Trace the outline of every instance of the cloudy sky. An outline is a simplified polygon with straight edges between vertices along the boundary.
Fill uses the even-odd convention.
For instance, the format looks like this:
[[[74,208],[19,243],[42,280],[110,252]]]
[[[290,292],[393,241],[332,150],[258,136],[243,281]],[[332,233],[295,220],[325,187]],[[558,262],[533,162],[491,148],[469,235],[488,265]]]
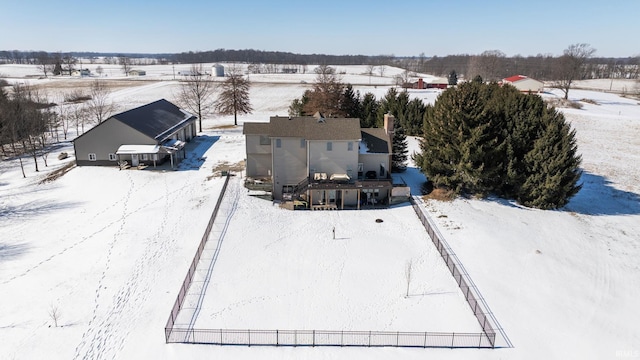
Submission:
[[[595,56],[620,57],[640,55],[640,0],[540,0],[536,1],[502,0],[403,0],[396,1],[360,0],[287,0],[257,1],[239,0],[222,2],[206,0],[155,1],[91,0],[0,0],[0,50],[84,51],[138,53],[169,53],[220,49],[250,49],[304,53],[416,56],[422,53],[426,55],[475,54],[488,50],[500,50],[509,56],[546,54],[559,55],[570,44],[587,43],[597,50]]]

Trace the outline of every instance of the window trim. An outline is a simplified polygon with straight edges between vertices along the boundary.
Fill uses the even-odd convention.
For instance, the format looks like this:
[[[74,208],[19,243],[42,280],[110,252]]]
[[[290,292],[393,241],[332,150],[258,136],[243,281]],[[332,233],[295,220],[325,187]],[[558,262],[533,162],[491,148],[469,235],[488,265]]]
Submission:
[[[109,153],[108,156],[109,160],[112,161],[117,161],[118,159],[117,155],[114,153]]]
[[[97,157],[96,153],[89,153],[88,156],[89,161],[97,161]]]

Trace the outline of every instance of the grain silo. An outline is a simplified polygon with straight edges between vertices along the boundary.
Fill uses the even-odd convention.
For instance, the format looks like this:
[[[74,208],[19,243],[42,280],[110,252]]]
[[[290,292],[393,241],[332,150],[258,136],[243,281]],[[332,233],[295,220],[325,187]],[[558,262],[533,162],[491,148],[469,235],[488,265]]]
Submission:
[[[220,77],[224,77],[224,66],[220,65],[221,64],[217,64],[213,66],[212,72],[213,76]]]

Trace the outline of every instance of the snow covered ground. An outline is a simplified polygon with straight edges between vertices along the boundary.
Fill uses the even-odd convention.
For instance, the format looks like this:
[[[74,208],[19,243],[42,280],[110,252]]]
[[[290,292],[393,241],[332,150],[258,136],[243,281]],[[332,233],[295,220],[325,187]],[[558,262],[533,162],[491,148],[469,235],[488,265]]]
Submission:
[[[205,119],[205,132],[191,146],[206,157],[205,163],[186,163],[184,171],[151,172],[82,167],[74,169],[56,181],[40,184],[44,174],[68,162],[49,156],[49,167],[35,174],[31,159],[25,159],[27,178],[23,179],[16,159],[0,164],[0,359],[128,359],[132,358],[171,359],[212,357],[234,359],[364,358],[513,359],[607,359],[640,357],[640,259],[640,110],[639,101],[597,91],[571,90],[572,100],[591,99],[597,104],[583,103],[583,109],[561,109],[577,131],[579,150],[583,156],[584,188],[564,209],[557,211],[532,210],[501,199],[430,202],[426,206],[459,256],[515,347],[492,350],[226,347],[164,343],[164,325],[222,186],[222,178],[210,176],[221,162],[236,163],[245,158],[241,127],[222,129],[216,127],[234,123],[230,116]],[[240,201],[233,218],[248,220],[231,224],[210,284],[227,298],[207,298],[209,312],[201,312],[199,320],[215,326],[251,326],[244,318],[259,316],[275,326],[348,326],[414,326],[419,331],[431,331],[421,326],[433,308],[449,314],[459,295],[445,294],[404,298],[402,283],[405,259],[414,258],[419,276],[430,276],[435,260],[426,248],[430,244],[405,235],[420,232],[409,206],[376,211],[326,213],[290,212],[239,193]],[[267,121],[269,116],[285,114],[292,99],[300,96],[309,83],[300,73],[297,80],[255,82],[250,94],[255,113],[241,117],[239,121]],[[125,109],[164,97],[171,101],[176,88],[170,66],[156,66],[157,77],[131,81],[111,95]],[[82,79],[25,79],[26,75],[38,75],[37,68],[1,65],[0,74],[13,80],[47,85],[50,98],[57,96],[56,90]],[[281,304],[284,299],[341,312],[334,318],[324,318],[321,313],[296,311],[295,317],[259,314],[261,309]],[[346,69],[345,80],[358,83],[357,89],[383,95],[391,83],[392,69],[385,72],[386,84],[369,85],[363,69]],[[388,309],[407,300],[414,302],[419,315],[384,313],[366,319],[356,307]],[[336,278],[346,285],[335,290],[349,306],[342,308],[303,282],[317,282],[319,289],[331,287],[326,282]],[[414,281],[413,294],[448,292],[448,287],[428,281]],[[354,288],[360,275],[389,275],[378,280],[387,287]],[[270,297],[267,279],[287,289],[289,296]],[[310,269],[303,257],[315,256],[327,263],[327,269]],[[238,304],[239,298],[261,293],[265,300]],[[438,92],[416,91],[411,94],[433,102]],[[467,327],[464,313],[451,331]],[[58,309],[58,327],[54,326],[51,309]],[[284,277],[291,270],[300,272],[300,278]],[[329,228],[336,225],[336,241],[330,238]],[[383,240],[383,236],[401,244],[395,248]],[[247,236],[260,229],[262,236],[255,240]],[[115,65],[109,77],[120,76]],[[57,152],[71,149],[67,142]],[[305,245],[291,250],[295,242]],[[407,178],[417,173],[409,168]],[[377,225],[372,218],[386,220]],[[295,318],[303,323],[287,323]]]

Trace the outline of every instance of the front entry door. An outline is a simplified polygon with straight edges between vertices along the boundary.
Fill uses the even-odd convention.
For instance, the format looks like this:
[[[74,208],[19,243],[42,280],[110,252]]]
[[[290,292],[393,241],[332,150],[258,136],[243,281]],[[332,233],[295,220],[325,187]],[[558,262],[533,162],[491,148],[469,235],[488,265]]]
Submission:
[[[131,155],[131,159],[132,163],[131,166],[136,167],[139,165],[139,155],[137,154],[133,154]]]

